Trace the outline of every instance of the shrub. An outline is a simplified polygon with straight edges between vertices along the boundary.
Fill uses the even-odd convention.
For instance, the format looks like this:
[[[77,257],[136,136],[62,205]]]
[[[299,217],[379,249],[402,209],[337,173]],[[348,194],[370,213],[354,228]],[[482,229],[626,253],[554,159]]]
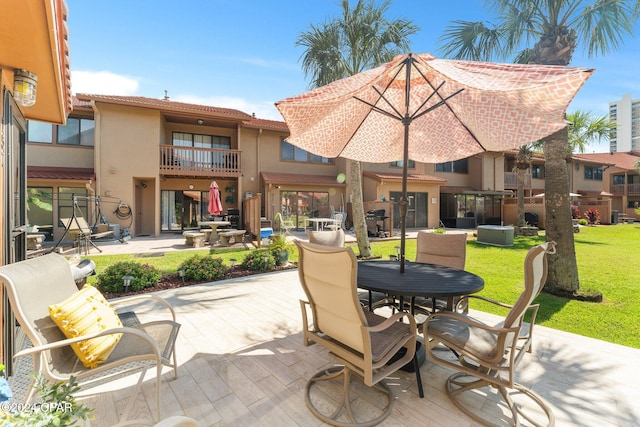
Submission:
[[[185,273],[185,280],[201,281],[204,280],[216,280],[225,277],[228,273],[228,268],[223,264],[223,260],[220,258],[214,258],[204,255],[194,255],[183,262],[179,267],[179,269],[184,269]]]
[[[249,253],[244,259],[242,263],[243,267],[249,270],[255,271],[262,270],[272,270],[275,266],[275,259],[270,249],[260,249]]]
[[[600,215],[598,210],[594,208],[586,211],[584,215],[587,220],[588,220],[589,224],[595,225],[600,223]]]
[[[581,218],[578,222],[579,225],[583,225],[584,226],[588,224],[587,220],[583,218]]]
[[[111,265],[105,269],[103,273],[99,274],[97,280],[96,284],[99,290],[103,292],[119,293],[125,291],[123,277],[128,275],[133,277],[130,283],[129,290],[135,291],[139,291],[149,287],[155,286],[162,275],[160,270],[148,264],[142,264],[132,261],[122,261]]]
[[[581,217],[581,215],[579,207],[576,205],[571,205],[572,217],[574,219],[580,219]]]

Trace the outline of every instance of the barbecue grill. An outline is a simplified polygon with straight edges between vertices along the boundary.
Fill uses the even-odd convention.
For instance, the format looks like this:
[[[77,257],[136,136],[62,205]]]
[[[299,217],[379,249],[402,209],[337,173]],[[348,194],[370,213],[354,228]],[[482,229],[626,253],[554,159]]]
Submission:
[[[388,218],[388,216],[385,216],[385,209],[368,210],[365,216],[365,223],[366,221],[368,235],[371,237],[385,237],[384,220]]]

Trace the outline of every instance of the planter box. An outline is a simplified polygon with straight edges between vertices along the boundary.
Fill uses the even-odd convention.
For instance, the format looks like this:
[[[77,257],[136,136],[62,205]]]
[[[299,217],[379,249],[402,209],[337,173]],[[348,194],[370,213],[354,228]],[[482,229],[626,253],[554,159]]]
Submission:
[[[480,243],[498,246],[512,246],[514,239],[514,226],[508,226],[486,225],[482,225],[477,227],[477,241]]]

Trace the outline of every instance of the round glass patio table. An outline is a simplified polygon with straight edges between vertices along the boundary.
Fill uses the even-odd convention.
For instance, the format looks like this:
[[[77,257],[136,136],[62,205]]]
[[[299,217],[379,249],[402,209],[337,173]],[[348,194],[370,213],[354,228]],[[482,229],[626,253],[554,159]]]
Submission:
[[[398,298],[410,297],[413,303],[413,297],[436,298],[447,298],[447,309],[452,310],[453,297],[468,295],[478,292],[484,288],[484,281],[481,277],[466,271],[434,264],[418,263],[405,261],[405,272],[401,274],[399,261],[366,261],[358,263],[357,283],[358,287],[366,290],[380,292]]]

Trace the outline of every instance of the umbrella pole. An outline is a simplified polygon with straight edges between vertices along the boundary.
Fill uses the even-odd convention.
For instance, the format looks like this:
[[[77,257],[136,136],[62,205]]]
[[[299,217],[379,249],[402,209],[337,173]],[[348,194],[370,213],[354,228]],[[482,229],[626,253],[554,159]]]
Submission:
[[[400,203],[400,212],[401,234],[400,257],[400,272],[404,274],[405,266],[405,252],[406,230],[406,218],[408,207],[407,187],[408,173],[408,143],[410,119],[404,119],[404,134],[405,142],[404,146],[403,167],[402,192]]]
[[[401,230],[400,261],[400,272],[404,274],[405,268],[405,254],[406,232],[406,219],[408,204],[407,191],[408,169],[408,156],[409,134],[409,129],[412,119],[409,110],[410,96],[411,67],[413,59],[410,54],[404,62],[406,74],[405,85],[405,115],[402,121],[404,128],[403,168],[402,190],[402,194],[400,202]]]

